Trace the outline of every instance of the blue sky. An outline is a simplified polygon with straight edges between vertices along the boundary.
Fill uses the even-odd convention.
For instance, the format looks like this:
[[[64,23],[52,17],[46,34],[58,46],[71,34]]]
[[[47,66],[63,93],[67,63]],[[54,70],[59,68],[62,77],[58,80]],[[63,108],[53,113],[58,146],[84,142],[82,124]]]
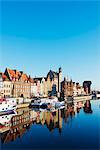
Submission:
[[[61,65],[63,73],[63,76],[67,76],[71,77],[74,81],[78,82],[78,81],[82,83],[85,80],[91,80],[93,83],[92,88],[100,88],[100,33],[100,21],[99,17],[100,10],[99,12],[100,3],[95,1],[46,1],[28,1],[2,1],[0,7],[1,12],[0,21],[1,19],[0,28],[0,54],[1,52],[0,59],[0,71],[4,71],[6,67],[13,69],[15,68],[19,70],[22,70],[34,77],[35,76],[45,76],[49,69],[57,70]]]

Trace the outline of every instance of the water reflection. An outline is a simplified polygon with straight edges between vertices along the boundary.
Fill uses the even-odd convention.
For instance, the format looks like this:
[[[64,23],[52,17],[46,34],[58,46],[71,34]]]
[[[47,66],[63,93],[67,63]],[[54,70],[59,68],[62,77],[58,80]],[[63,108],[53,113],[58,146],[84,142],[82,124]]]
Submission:
[[[92,110],[90,101],[88,101],[90,100],[86,101],[84,108],[84,112],[87,113],[92,113],[93,111]]]
[[[12,116],[11,118],[9,117],[7,118],[10,118],[9,123],[6,127],[9,127],[9,131],[7,131],[3,133],[1,133],[1,142],[4,143],[5,143],[16,140],[17,138],[21,138],[25,133],[26,131],[30,130],[31,126],[35,126],[33,125],[35,124],[43,126],[45,125],[48,129],[51,132],[57,128],[58,128],[59,133],[61,134],[62,132],[63,120],[65,124],[72,122],[72,118],[79,113],[80,113],[80,111],[83,107],[84,112],[86,113],[90,113],[94,112],[92,110],[90,101],[85,101],[87,102],[79,102],[66,104],[65,108],[61,109],[56,109],[51,111],[45,110],[33,110],[27,107],[28,108],[24,108],[18,109],[16,111],[17,114]]]

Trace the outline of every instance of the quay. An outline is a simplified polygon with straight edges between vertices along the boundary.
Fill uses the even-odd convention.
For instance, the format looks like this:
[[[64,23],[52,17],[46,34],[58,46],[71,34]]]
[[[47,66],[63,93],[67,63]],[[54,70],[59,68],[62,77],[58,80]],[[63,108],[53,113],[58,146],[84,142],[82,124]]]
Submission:
[[[16,109],[27,107],[28,107],[30,103],[23,103],[25,104],[20,104],[16,105]]]
[[[68,97],[63,100],[67,103],[74,102],[78,102],[82,101],[91,100],[92,99],[92,95],[88,95],[84,96],[80,96]]]
[[[88,96],[79,96],[73,97],[73,100],[76,101],[77,99],[77,101],[90,100],[92,99],[92,96],[90,95],[86,95]]]

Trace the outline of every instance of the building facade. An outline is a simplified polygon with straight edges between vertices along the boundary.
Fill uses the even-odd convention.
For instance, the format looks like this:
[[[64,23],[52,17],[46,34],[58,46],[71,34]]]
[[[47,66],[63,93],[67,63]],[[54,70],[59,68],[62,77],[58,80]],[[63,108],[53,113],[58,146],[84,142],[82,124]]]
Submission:
[[[60,67],[58,72],[53,72],[55,71],[50,70],[47,75],[47,89],[48,93],[50,93],[52,95],[56,95],[56,94],[61,92],[61,88],[62,74],[62,70]]]
[[[75,89],[74,85],[75,86],[74,84],[76,83],[72,82],[72,80],[68,81],[65,77],[64,79],[65,80],[61,82],[61,93],[62,97],[74,96],[73,95],[73,86]]]
[[[36,83],[37,95],[40,96],[47,96],[48,95],[47,88],[47,82],[45,77],[38,77],[40,78],[36,77],[38,78],[33,78],[35,83]]]
[[[56,94],[61,92],[61,87],[62,75],[62,71],[60,67],[58,72],[55,72],[51,70],[49,71],[46,77],[41,77],[35,78],[33,79],[37,82],[37,86],[38,94],[42,96],[49,96],[47,95],[52,96],[56,96],[58,95]]]
[[[3,72],[1,76],[2,80],[1,78],[2,83],[1,87],[2,87],[1,91],[2,95],[1,97],[12,97],[12,82],[8,79],[6,75],[5,76]]]
[[[3,97],[3,82],[2,73],[0,71],[0,98]]]
[[[90,81],[84,81],[83,84],[84,91],[85,91],[87,95],[91,93],[91,86],[92,82]]]
[[[15,97],[21,97],[30,98],[31,94],[31,84],[29,80],[29,78],[26,74],[21,71],[13,70],[6,68],[5,72],[4,73],[11,82],[12,84],[12,96]]]
[[[12,97],[12,85],[11,81],[9,81],[5,80],[4,82],[3,80],[3,97]]]
[[[86,92],[85,92],[83,87],[79,85],[81,84],[73,82],[71,81],[73,80],[68,81],[68,79],[67,81],[65,77],[63,82],[62,80],[61,87],[61,93],[62,97],[75,96],[79,96],[86,95]]]

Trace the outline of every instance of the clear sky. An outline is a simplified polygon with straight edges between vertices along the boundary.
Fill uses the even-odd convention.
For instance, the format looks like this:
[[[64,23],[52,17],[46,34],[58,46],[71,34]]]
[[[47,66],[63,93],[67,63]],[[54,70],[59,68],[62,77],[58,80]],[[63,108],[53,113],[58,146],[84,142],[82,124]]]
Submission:
[[[4,71],[6,67],[14,69],[22,70],[34,77],[35,76],[45,76],[50,69],[57,71],[61,65],[63,73],[63,76],[67,76],[71,77],[74,81],[82,83],[85,80],[91,80],[93,83],[92,88],[100,88],[100,21],[99,17],[100,2],[92,1],[47,1],[32,1],[25,0],[19,1],[2,1],[0,7],[1,12],[0,21],[1,19],[0,26],[0,71]]]

